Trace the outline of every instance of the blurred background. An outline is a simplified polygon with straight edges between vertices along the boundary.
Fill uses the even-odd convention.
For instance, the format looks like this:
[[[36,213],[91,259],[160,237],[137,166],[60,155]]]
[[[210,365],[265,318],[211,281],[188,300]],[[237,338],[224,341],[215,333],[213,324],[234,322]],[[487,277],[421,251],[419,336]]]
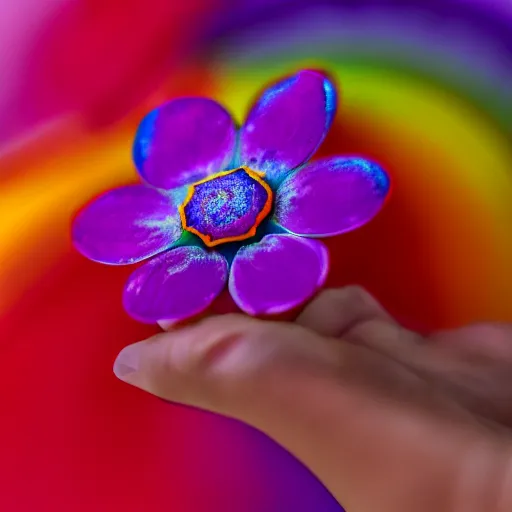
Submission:
[[[361,230],[329,241],[332,263],[329,286],[357,283],[366,287],[407,326],[426,331],[477,321],[512,321],[512,5],[509,0],[186,0],[0,0],[0,507],[1,511],[246,512],[340,512],[341,508],[305,468],[263,435],[234,421],[163,402],[117,381],[110,368],[121,347],[149,336],[158,329],[135,323],[123,312],[120,298],[124,281],[132,269],[93,264],[73,251],[69,238],[70,220],[79,207],[103,190],[137,180],[130,156],[133,132],[144,113],[165,100],[182,95],[208,95],[227,105],[240,123],[255,95],[268,81],[303,67],[324,67],[336,77],[341,87],[341,103],[333,128],[317,155],[358,154],[381,161],[394,180],[393,197],[379,217]]]

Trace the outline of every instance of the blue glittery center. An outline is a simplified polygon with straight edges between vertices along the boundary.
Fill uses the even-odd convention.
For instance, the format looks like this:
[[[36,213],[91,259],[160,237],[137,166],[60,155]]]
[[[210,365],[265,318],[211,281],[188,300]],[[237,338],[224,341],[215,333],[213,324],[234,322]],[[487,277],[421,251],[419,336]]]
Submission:
[[[184,208],[186,223],[185,228],[202,235],[212,242],[221,241],[226,241],[251,235],[258,223],[262,220],[261,215],[269,198],[269,192],[259,181],[255,179],[244,169],[240,168],[228,174],[221,175],[199,184],[195,184],[193,194]]]

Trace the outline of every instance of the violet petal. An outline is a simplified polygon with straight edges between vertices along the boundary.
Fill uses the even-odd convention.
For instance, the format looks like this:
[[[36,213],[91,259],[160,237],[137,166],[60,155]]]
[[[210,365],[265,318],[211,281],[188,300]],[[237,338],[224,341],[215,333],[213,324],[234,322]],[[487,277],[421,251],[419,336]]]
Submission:
[[[241,163],[255,170],[266,172],[267,178],[271,181],[277,180],[291,170],[304,163],[314,152],[323,140],[330,127],[335,113],[337,100],[335,86],[323,73],[309,70],[304,70],[293,76],[286,78],[265,91],[250,112],[241,131],[240,141]]]
[[[154,323],[158,321],[177,322],[194,316],[205,310],[219,294],[226,284],[228,273],[228,266],[225,258],[216,252],[208,252],[202,248],[195,246],[182,246],[168,251],[154,258],[135,271],[130,277],[124,290],[123,301],[126,311],[134,318],[145,323]]]
[[[133,146],[133,157],[138,170],[143,179],[157,188],[171,189],[195,182],[224,169],[233,159],[236,140],[236,127],[229,113],[215,101],[205,98],[181,98],[166,103],[149,113],[140,123]]]
[[[103,263],[117,265],[134,263],[155,255],[169,247],[180,238],[182,231],[181,222],[177,207],[169,196],[143,185],[131,185],[109,191],[100,196],[77,215],[72,230],[72,237],[75,247],[89,259]]]
[[[258,243],[242,247],[234,258],[229,279],[229,289],[232,297],[238,306],[247,313],[254,315],[280,313],[291,309],[310,299],[324,283],[328,272],[328,253],[326,248],[321,242],[286,234],[268,234]]]
[[[377,164],[362,158],[346,158],[336,157],[313,162],[289,177],[281,184],[276,194],[275,221],[292,233],[305,236],[332,236],[358,228],[372,219],[381,210],[390,189],[390,180],[385,171]]]

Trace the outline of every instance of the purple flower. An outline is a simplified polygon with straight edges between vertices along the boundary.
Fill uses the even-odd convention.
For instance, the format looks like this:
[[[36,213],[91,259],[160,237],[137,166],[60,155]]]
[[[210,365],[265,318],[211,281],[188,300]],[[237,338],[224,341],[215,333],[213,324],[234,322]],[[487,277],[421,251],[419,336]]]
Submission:
[[[244,125],[238,129],[227,111],[214,101],[204,98],[182,98],[171,101],[152,111],[142,120],[135,138],[133,153],[138,172],[146,183],[118,188],[102,195],[78,214],[73,227],[73,242],[80,252],[92,260],[111,265],[129,264],[152,258],[131,274],[124,291],[124,305],[130,315],[143,322],[177,321],[196,315],[207,308],[227,284],[234,301],[245,312],[253,315],[278,313],[296,307],[311,297],[325,281],[328,271],[328,255],[325,246],[315,238],[335,235],[358,228],[375,216],[383,205],[390,188],[388,176],[377,164],[361,158],[328,158],[305,165],[322,141],[331,125],[336,109],[336,89],[326,75],[316,71],[304,70],[280,81],[266,90],[252,108]]]

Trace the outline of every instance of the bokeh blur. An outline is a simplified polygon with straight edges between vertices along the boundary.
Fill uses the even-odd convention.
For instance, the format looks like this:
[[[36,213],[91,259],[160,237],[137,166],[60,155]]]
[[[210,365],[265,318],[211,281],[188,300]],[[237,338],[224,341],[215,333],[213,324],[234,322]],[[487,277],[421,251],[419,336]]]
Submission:
[[[333,128],[317,156],[354,153],[377,160],[390,172],[394,185],[393,196],[380,216],[363,229],[329,241],[332,263],[328,286],[356,283],[367,287],[405,325],[424,331],[486,320],[512,321],[512,6],[509,0],[289,0],[0,0],[0,511],[99,512],[339,512],[341,508],[307,469],[262,434],[231,420],[165,403],[117,381],[110,370],[120,348],[157,332],[157,328],[137,324],[123,312],[120,298],[124,281],[132,269],[103,266],[84,259],[70,247],[69,222],[78,208],[103,190],[137,180],[130,155],[134,129],[145,112],[165,100],[182,95],[207,95],[225,104],[241,122],[253,98],[266,82],[302,67],[325,68],[337,78],[343,97]]]

